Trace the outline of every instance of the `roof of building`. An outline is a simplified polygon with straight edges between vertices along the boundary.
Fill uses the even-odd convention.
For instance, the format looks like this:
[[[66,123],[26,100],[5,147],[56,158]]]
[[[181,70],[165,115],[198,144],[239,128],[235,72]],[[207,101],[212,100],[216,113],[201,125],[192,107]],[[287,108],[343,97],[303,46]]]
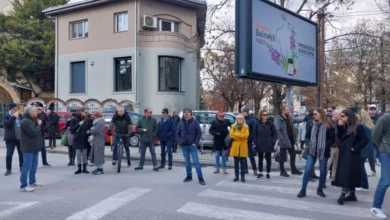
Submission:
[[[200,0],[154,0],[178,6],[192,9],[197,10],[198,14],[197,21],[197,29],[200,36],[203,41],[204,41],[205,28],[207,8],[207,4],[206,1]],[[44,10],[43,13],[49,16],[56,16],[65,13],[92,7],[111,3],[116,2],[122,0],[86,0],[53,7]]]
[[[11,86],[13,86],[17,88],[21,88],[27,90],[34,91],[34,89],[30,87],[25,86],[15,83],[7,83]]]

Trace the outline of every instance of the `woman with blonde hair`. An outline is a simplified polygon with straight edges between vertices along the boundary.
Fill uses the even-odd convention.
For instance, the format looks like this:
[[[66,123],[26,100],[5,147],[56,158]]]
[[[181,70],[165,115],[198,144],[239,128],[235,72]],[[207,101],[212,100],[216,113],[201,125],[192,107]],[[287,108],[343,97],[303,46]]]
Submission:
[[[90,131],[90,133],[92,136],[91,144],[92,146],[92,151],[91,153],[92,157],[91,161],[95,166],[96,164],[97,169],[92,172],[92,174],[97,175],[103,174],[104,173],[103,169],[103,165],[105,161],[104,159],[105,153],[104,155],[105,147],[105,122],[103,116],[101,112],[94,112],[92,116],[93,120],[93,126]]]
[[[236,122],[231,128],[230,132],[230,136],[232,139],[232,145],[230,150],[230,154],[234,159],[235,177],[233,181],[238,181],[240,172],[239,169],[241,169],[241,181],[245,183],[245,167],[246,167],[245,163],[246,159],[248,156],[248,146],[249,128],[245,121],[245,116],[241,114],[237,116]]]
[[[367,174],[365,167],[365,163],[367,159],[373,157],[374,153],[374,146],[372,136],[372,131],[374,127],[374,124],[369,114],[366,110],[360,110],[358,117],[359,121],[364,128],[365,133],[368,138],[368,143],[363,149],[361,152],[362,179],[361,188],[357,189],[360,190],[369,189],[369,186]],[[356,201],[354,197],[352,201]]]

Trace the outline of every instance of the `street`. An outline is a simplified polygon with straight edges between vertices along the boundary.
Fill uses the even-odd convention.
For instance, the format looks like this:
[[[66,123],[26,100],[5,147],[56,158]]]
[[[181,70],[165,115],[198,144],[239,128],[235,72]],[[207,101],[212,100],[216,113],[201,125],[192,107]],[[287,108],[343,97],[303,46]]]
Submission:
[[[309,183],[308,196],[300,200],[295,196],[299,191],[302,177],[294,176],[287,178],[279,177],[277,172],[271,172],[272,181],[257,180],[252,174],[247,176],[247,183],[233,182],[233,170],[229,169],[229,175],[213,174],[214,166],[202,167],[207,186],[202,186],[197,183],[196,173],[193,174],[195,181],[188,183],[181,182],[185,176],[185,168],[180,165],[175,166],[170,172],[166,169],[154,172],[149,161],[142,171],[133,170],[138,161],[132,161],[132,168],[125,167],[121,173],[117,174],[110,161],[106,161],[104,175],[96,176],[89,174],[74,175],[75,167],[67,167],[67,155],[49,153],[48,158],[53,167],[44,169],[41,165],[41,157],[36,179],[46,185],[31,193],[23,193],[19,191],[19,172],[15,169],[17,165],[17,155],[14,155],[13,165],[14,169],[12,175],[8,177],[1,175],[5,170],[5,148],[0,148],[0,166],[2,187],[0,189],[0,219],[20,219],[61,220],[102,219],[106,220],[133,219],[254,219],[270,220],[337,219],[343,220],[362,219],[371,219],[369,212],[374,191],[357,192],[358,203],[347,203],[343,206],[337,205],[336,200],[341,189],[329,186],[325,191],[327,198],[320,198],[316,193],[317,183]],[[379,177],[370,177],[369,181],[372,188],[376,187]],[[387,199],[383,210],[389,214],[390,205]],[[93,167],[88,167],[91,172]]]

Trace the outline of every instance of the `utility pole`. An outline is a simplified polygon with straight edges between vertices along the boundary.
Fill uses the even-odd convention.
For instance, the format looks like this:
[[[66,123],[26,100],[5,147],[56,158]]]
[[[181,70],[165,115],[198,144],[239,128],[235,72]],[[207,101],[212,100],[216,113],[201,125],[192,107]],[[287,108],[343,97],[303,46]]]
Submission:
[[[318,68],[318,77],[317,98],[317,106],[319,107],[323,107],[323,94],[324,90],[323,83],[324,74],[325,66],[325,15],[324,10],[325,9],[321,8],[317,16],[318,18],[318,25],[319,29],[318,36]]]

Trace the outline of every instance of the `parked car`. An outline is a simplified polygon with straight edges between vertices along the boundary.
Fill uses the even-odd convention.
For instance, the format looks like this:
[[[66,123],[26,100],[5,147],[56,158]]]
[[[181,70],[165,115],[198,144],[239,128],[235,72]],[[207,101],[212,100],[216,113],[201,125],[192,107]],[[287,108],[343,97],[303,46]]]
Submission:
[[[62,132],[64,131],[66,124],[66,123],[69,119],[71,117],[71,113],[69,112],[56,112],[59,118],[59,132],[56,133],[56,137],[60,137]],[[45,137],[48,137],[49,135],[46,131],[45,133]]]
[[[204,146],[208,147],[212,147],[213,145],[213,137],[209,132],[209,130],[211,126],[212,121],[216,120],[217,111],[201,110],[194,110],[193,112],[193,116],[197,119],[201,127],[202,135],[201,140]],[[227,112],[229,113],[225,113],[225,119],[229,120],[231,124],[235,123],[236,119],[236,115],[233,113]],[[182,118],[184,112],[180,112],[178,117]]]

